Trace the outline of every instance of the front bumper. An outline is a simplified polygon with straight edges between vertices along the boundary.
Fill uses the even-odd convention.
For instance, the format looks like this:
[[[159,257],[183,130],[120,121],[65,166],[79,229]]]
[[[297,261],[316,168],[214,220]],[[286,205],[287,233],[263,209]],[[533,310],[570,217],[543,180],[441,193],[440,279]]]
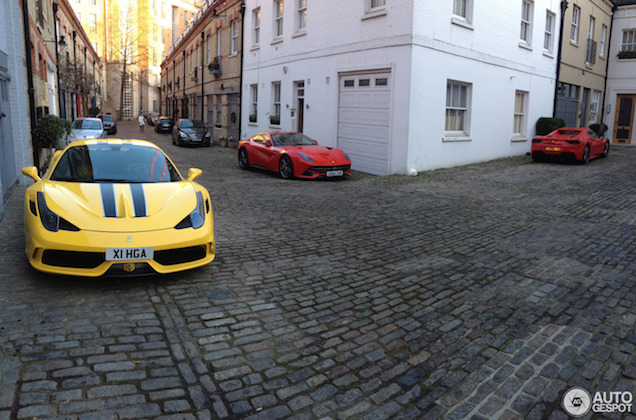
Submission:
[[[69,231],[50,232],[28,221],[33,218],[32,222],[40,224],[38,220],[29,213],[26,222],[26,253],[30,264],[39,271],[65,275],[95,277],[116,272],[123,272],[134,276],[137,269],[139,274],[153,272],[164,274],[201,267],[213,261],[215,254],[215,244],[211,216],[207,217],[205,225],[199,229],[169,229],[145,232],[121,233],[86,231],[73,232]],[[155,257],[148,259],[106,261],[106,248],[142,248],[153,247]]]

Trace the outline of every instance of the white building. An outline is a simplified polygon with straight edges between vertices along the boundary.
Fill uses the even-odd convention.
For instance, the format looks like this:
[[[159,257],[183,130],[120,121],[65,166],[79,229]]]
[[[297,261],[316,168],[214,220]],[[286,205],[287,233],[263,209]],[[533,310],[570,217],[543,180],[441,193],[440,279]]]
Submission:
[[[623,0],[622,5],[617,6],[614,15],[612,28],[607,81],[607,91],[606,114],[603,120],[609,129],[607,134],[614,143],[631,144],[636,144],[636,126],[635,122],[636,96],[636,0]]]
[[[32,165],[30,129],[28,110],[28,102],[25,77],[24,50],[25,46],[22,10],[19,2],[0,2],[0,14],[4,23],[0,26],[0,219],[4,212],[4,202],[9,196],[19,181],[24,179],[20,173],[21,168]]]
[[[410,169],[425,170],[523,154],[529,151],[536,121],[539,117],[552,116],[560,8],[559,0],[458,0],[452,1],[406,0],[287,0],[246,0],[241,137],[245,138],[260,131],[293,130],[303,131],[324,145],[340,147],[352,157],[353,169],[374,174],[404,174]]]

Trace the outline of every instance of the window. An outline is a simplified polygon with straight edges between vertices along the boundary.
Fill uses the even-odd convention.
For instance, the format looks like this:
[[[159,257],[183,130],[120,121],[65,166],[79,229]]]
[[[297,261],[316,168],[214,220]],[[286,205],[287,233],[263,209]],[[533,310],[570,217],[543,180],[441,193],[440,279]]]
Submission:
[[[281,105],[281,82],[272,82],[272,109],[270,117],[270,123],[274,125],[280,125]]]
[[[260,23],[261,15],[260,8],[258,8],[253,10],[253,20],[252,39],[252,43],[254,46],[259,45],[260,41]]]
[[[531,46],[532,30],[533,4],[530,0],[522,0],[521,28],[520,35],[520,39],[526,44]]]
[[[89,16],[89,20],[88,24],[89,30],[89,34],[96,34],[97,28],[97,15],[92,13],[90,13]]]
[[[238,26],[237,19],[234,19],[231,24],[231,54],[236,54],[238,51]]]
[[[546,21],[544,39],[544,47],[543,45],[544,51],[549,53],[553,53],[554,41],[555,19],[555,14],[548,10],[546,13]]]
[[[604,57],[605,55],[606,42],[607,34],[607,29],[608,29],[606,25],[602,25],[599,55],[600,57]]]
[[[305,29],[306,25],[307,13],[307,0],[296,0],[298,5],[296,14],[297,18],[296,25],[296,31],[300,31]]]
[[[374,9],[372,8],[384,7],[385,5],[386,0],[371,0],[370,8]]]
[[[459,16],[465,18],[467,17],[467,0],[454,0],[453,9],[453,14],[457,16]]]
[[[216,55],[217,57],[221,57],[222,55],[222,32],[220,27],[218,30],[217,28],[217,51]]]
[[[222,127],[222,95],[216,95],[216,104],[215,108],[216,114],[215,121],[215,125],[218,129]]]
[[[570,41],[576,43],[578,42],[579,23],[580,19],[580,8],[574,4],[573,8],[572,17],[571,32]]]
[[[629,30],[624,30],[623,33],[621,47],[621,51],[636,51],[636,29],[631,29]]]
[[[211,38],[212,37],[208,36],[206,42],[206,46],[207,60],[206,60],[208,64],[210,63],[212,58],[211,55],[211,45],[212,43]]]
[[[587,42],[586,61],[586,65],[591,65],[595,63],[597,42],[593,40],[594,36],[595,18],[591,16],[590,17]]]
[[[284,0],[274,0],[274,38],[282,37],[283,33],[283,12]]]
[[[515,98],[514,114],[513,127],[513,136],[518,137],[526,137],[526,119],[527,97],[528,93],[521,91],[516,91]]]
[[[601,93],[600,91],[594,90],[592,95],[592,99],[590,107],[589,124],[593,124],[598,122],[598,116],[599,108]]]
[[[251,101],[249,116],[249,122],[253,123],[257,122],[258,97],[258,85],[253,83],[250,87],[250,103]]]
[[[453,0],[453,16],[451,20],[452,23],[472,29],[472,4],[473,0]]]
[[[464,83],[452,81],[447,81],[447,88],[445,126],[445,134],[448,136],[468,136],[469,105],[469,91],[470,85]]]

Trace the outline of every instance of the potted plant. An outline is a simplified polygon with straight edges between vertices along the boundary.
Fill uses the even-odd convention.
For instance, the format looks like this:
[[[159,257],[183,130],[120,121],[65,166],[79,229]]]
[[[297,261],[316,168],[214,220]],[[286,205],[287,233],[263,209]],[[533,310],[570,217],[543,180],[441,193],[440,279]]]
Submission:
[[[46,168],[49,159],[55,149],[64,148],[66,136],[71,133],[71,124],[70,122],[55,115],[49,114],[41,117],[38,121],[36,130],[39,141],[40,149],[40,162],[42,162],[42,168]]]
[[[270,124],[273,125],[280,125],[280,116],[278,115],[271,115],[269,116]]]
[[[235,139],[231,136],[229,136],[227,140],[228,146],[228,147],[233,149],[237,147],[236,146],[237,144]]]
[[[222,147],[226,147],[227,145],[227,139],[225,137],[221,137],[219,140],[220,146]]]
[[[255,110],[254,113],[249,115],[249,122],[253,123],[257,122],[257,113]]]
[[[595,132],[599,137],[604,137],[604,133],[607,131],[608,127],[606,124],[602,123],[594,123],[589,126],[589,128]]]
[[[617,55],[618,58],[621,59],[625,59],[636,58],[636,51],[620,51]]]

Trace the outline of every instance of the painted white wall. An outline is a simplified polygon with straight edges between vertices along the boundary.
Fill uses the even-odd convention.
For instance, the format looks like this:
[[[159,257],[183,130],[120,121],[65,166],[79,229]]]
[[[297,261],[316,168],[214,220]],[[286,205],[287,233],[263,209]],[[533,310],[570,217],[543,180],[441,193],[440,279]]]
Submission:
[[[522,154],[529,151],[536,121],[539,117],[552,115],[556,61],[554,55],[544,54],[543,43],[546,8],[556,14],[555,52],[558,40],[559,0],[535,0],[532,44],[530,48],[519,46],[521,0],[501,2],[496,0],[477,1],[470,26],[453,23],[452,2],[431,2],[427,0],[388,0],[384,10],[366,13],[371,0],[308,2],[307,30],[295,32],[293,2],[285,2],[283,37],[274,40],[273,0],[246,0],[244,70],[242,108],[242,137],[246,138],[258,132],[276,129],[291,130],[290,110],[293,106],[293,82],[305,80],[305,98],[304,131],[324,145],[337,146],[339,75],[346,72],[387,69],[391,71],[391,107],[389,173],[407,173],[408,169],[425,170]],[[444,142],[446,87],[448,79],[472,83],[470,142]],[[517,89],[529,92],[525,141],[511,141],[515,94]],[[281,81],[281,127],[271,127],[266,114],[271,112],[272,94],[271,83]],[[258,123],[248,123],[251,84],[258,84]],[[260,43],[253,45],[254,11],[258,6],[261,12]]]
[[[603,117],[603,121],[608,127],[607,135],[612,139],[616,115],[617,101],[617,95],[622,94],[636,94],[636,60],[632,59],[625,59],[621,60],[617,58],[617,54],[621,50],[622,34],[624,29],[631,29],[636,28],[636,5],[629,5],[616,8],[612,29],[610,49],[608,56],[607,95]],[[631,144],[636,144],[636,130],[632,130]]]
[[[8,69],[11,79],[8,85],[8,90],[11,115],[12,139],[13,137],[16,168],[19,182],[27,182],[28,178],[19,174],[22,167],[33,165],[30,140],[30,124],[27,109],[28,100],[25,87],[24,48],[22,18],[22,13],[19,2],[0,2],[0,16],[6,17],[0,27],[0,48],[8,57]],[[0,195],[0,218],[4,209]],[[2,181],[0,178],[0,192]]]

